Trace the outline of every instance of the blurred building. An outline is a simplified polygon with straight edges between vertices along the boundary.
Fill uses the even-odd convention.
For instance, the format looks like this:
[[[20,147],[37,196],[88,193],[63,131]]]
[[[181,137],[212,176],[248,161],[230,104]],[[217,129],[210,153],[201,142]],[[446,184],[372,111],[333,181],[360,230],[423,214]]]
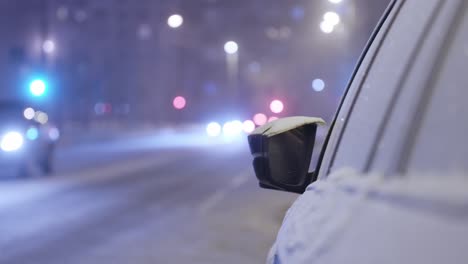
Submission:
[[[64,118],[86,123],[95,120],[117,120],[123,122],[141,121],[154,123],[180,121],[189,122],[207,120],[216,115],[235,115],[246,118],[257,112],[268,112],[268,103],[277,97],[285,102],[285,115],[295,114],[320,116],[330,119],[361,50],[389,0],[344,0],[339,4],[333,4],[326,0],[314,1],[252,0],[178,0],[6,0],[0,2],[0,33],[5,41],[0,42],[0,52],[4,52],[0,62],[0,70],[5,77],[0,82],[1,87],[19,90],[16,85],[29,68],[43,67],[57,80],[55,99]],[[323,34],[319,26],[325,11],[336,11],[342,18],[333,34]],[[227,58],[222,46],[231,39],[239,44],[235,73],[228,73]],[[167,25],[168,16],[177,13],[184,17],[183,25],[175,30]],[[187,97],[187,107],[181,111],[172,108],[172,98],[179,95]],[[316,91],[312,86],[313,79],[322,79],[325,85],[322,91]],[[46,40],[54,42],[53,51],[45,52],[43,44]]]
[[[41,58],[41,45],[42,35],[45,25],[45,16],[43,12],[38,12],[38,10],[44,11],[45,7],[41,1],[0,1],[0,77],[1,100],[22,98],[25,86],[25,79],[29,72],[33,72],[35,68],[40,67],[42,63]]]

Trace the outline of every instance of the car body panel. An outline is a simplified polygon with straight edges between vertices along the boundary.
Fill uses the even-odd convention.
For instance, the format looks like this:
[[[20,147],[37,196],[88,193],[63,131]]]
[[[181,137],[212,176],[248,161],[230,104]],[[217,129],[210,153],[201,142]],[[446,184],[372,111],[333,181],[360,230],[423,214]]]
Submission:
[[[374,171],[384,171],[387,175],[403,174],[405,170],[403,162],[409,158],[405,155],[411,151],[412,142],[414,139],[411,133],[415,131],[414,127],[419,119],[417,112],[419,112],[418,108],[423,104],[424,97],[428,94],[428,88],[434,80],[434,67],[440,63],[440,57],[444,50],[447,38],[459,10],[463,10],[464,0],[439,1],[439,6],[431,15],[432,21],[425,26],[427,33],[420,39],[420,43],[413,56],[412,60],[412,64],[407,66],[406,74],[401,79],[398,91],[394,95],[392,110],[390,114],[384,118],[380,131],[381,135],[377,143],[369,164],[369,170]]]
[[[461,1],[463,6],[455,9],[454,19],[461,19],[460,23],[454,23],[459,26],[447,31],[448,36],[442,53],[433,74],[426,87],[426,94],[421,103],[421,114],[418,118],[419,122],[414,124],[414,134],[411,149],[408,153],[406,170],[416,172],[453,172],[468,171],[468,148],[466,144],[466,138],[468,134],[468,123],[466,119],[468,115],[468,91],[467,87],[468,81],[467,67],[468,55],[468,16],[466,9],[468,5],[467,1]]]
[[[395,178],[390,179],[382,174],[363,174],[350,169],[343,169],[329,175],[328,181],[319,181],[310,185],[307,190],[293,205],[287,213],[270,258],[270,263],[443,263],[460,263],[456,260],[467,259],[468,253],[465,249],[468,236],[468,194],[465,189],[468,183],[468,178],[463,174],[455,174],[442,178],[435,174],[422,177]]]

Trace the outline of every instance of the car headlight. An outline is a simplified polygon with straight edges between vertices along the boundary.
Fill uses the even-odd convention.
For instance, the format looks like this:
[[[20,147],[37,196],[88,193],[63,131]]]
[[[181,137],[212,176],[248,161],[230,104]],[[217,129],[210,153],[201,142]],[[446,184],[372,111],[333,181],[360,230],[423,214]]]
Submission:
[[[16,151],[20,149],[22,146],[24,142],[24,138],[21,133],[14,131],[10,131],[3,135],[3,136],[0,143],[0,147],[3,151],[8,152]]]
[[[243,126],[242,122],[238,120],[233,120],[235,121],[226,122],[223,126],[222,131],[223,129],[223,134],[228,137],[240,136],[243,130]]]

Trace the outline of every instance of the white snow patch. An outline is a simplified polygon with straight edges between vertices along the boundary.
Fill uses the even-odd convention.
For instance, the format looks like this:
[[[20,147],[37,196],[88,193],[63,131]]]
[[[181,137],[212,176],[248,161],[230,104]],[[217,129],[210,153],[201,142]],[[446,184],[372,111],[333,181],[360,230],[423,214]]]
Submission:
[[[324,120],[320,118],[313,117],[299,116],[292,117],[288,117],[279,119],[268,123],[264,125],[259,127],[252,132],[252,135],[259,134],[263,134],[266,136],[273,136],[304,125],[311,124],[324,125],[326,124]]]

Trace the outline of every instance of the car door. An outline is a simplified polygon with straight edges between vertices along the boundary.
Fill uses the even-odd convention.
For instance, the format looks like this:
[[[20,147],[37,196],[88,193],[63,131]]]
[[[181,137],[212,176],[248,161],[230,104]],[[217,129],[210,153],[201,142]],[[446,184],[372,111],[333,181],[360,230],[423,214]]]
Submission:
[[[466,1],[408,0],[392,2],[381,25],[351,82],[330,134],[320,168],[319,180],[308,187],[306,192],[299,198],[287,213],[271,255],[271,261],[278,263],[346,263],[455,263],[462,257],[468,257],[463,247],[468,241],[468,225],[452,214],[463,208],[457,203],[450,204],[463,193],[458,186],[455,194],[450,195],[449,187],[436,189],[438,181],[431,180],[418,182],[405,174],[418,164],[423,167],[438,155],[416,154],[436,151],[442,145],[427,146],[435,137],[430,131],[442,117],[433,113],[426,115],[428,95],[433,93],[427,86],[435,81],[434,72],[440,72],[441,57],[447,44],[447,38],[455,34],[452,28],[466,12]],[[435,112],[447,98],[431,101]],[[463,156],[466,150],[460,147],[456,157]],[[461,137],[456,132],[444,134]],[[458,61],[458,66],[468,66]]]

